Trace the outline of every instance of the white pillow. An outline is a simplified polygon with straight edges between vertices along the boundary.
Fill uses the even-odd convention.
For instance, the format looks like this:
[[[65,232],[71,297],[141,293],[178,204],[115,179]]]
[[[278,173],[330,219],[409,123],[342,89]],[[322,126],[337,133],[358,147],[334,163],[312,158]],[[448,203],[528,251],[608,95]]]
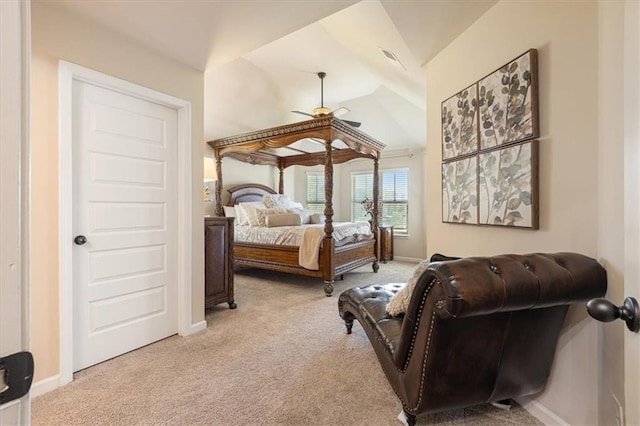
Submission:
[[[389,301],[386,307],[386,311],[394,317],[406,312],[407,309],[417,282],[430,263],[430,259],[424,259],[414,269],[411,276],[405,286],[394,295]]]
[[[309,224],[310,222],[311,214],[310,210],[302,208],[289,208],[286,212],[299,215],[301,220],[301,224]]]
[[[310,215],[309,223],[314,224],[324,224],[325,222],[325,218],[324,214],[314,213]]]
[[[268,208],[275,209],[279,212],[286,213],[291,206],[291,201],[288,195],[284,194],[268,194],[263,196],[263,201],[264,205]]]
[[[249,225],[248,211],[257,207],[266,208],[266,207],[262,201],[256,202],[246,202],[240,203],[235,206],[236,210],[236,225],[244,226],[245,225]]]
[[[225,217],[236,217],[236,210],[234,206],[223,206],[224,213]]]
[[[292,226],[299,226],[301,223],[301,219],[299,214],[293,213],[277,213],[266,216],[266,226],[269,227]]]
[[[298,202],[291,201],[291,208],[296,208],[303,209],[304,207],[302,203]]]
[[[278,212],[276,209],[255,207],[249,206],[245,206],[244,209],[247,214],[248,224],[249,226],[260,227],[266,227],[266,217],[269,215],[274,214]]]

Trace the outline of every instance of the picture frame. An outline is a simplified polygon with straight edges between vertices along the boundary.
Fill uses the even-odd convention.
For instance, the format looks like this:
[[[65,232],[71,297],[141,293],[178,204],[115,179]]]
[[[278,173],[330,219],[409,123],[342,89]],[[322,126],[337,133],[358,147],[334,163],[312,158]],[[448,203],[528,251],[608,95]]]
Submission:
[[[478,155],[478,224],[483,225],[515,227],[538,229],[538,167],[539,145],[537,139],[481,152]]]
[[[479,147],[480,151],[498,146],[510,144],[539,137],[538,83],[537,50],[531,49],[485,77],[478,82],[478,105]]]
[[[442,163],[442,221],[446,223],[453,223],[474,224],[478,224],[477,192],[478,188],[477,183],[477,156],[470,156],[458,160]]]
[[[442,133],[442,157],[443,161],[452,159],[478,152],[478,99],[477,84],[473,84],[442,102],[441,107]]]

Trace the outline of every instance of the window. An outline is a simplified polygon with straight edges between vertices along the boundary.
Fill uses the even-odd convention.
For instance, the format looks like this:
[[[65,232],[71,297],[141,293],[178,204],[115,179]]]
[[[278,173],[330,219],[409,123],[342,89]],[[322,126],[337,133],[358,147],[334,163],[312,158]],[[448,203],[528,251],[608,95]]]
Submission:
[[[354,173],[352,176],[352,191],[351,189],[352,196],[351,221],[356,222],[364,221],[365,222],[371,219],[364,209],[361,203],[366,198],[373,200],[373,173]]]
[[[395,170],[386,170],[381,172],[380,187],[380,198],[382,202],[381,223],[394,226],[394,233],[399,234],[407,234],[408,230],[408,169],[399,169]],[[370,218],[364,210],[361,204],[365,198],[373,199],[373,173],[353,173],[352,178],[352,221],[368,221]]]
[[[325,206],[325,178],[324,173],[319,173],[309,172],[306,174],[307,188],[307,200],[306,198],[307,207],[311,212],[323,214]]]

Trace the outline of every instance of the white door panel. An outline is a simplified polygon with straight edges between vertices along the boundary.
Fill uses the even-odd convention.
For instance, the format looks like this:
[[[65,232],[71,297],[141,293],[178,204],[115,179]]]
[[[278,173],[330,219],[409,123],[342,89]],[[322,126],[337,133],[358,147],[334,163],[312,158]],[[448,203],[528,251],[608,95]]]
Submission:
[[[124,203],[90,202],[88,206],[89,210],[89,229],[94,233],[102,232],[107,233],[115,231],[139,230],[143,229],[150,230],[161,230],[166,228],[166,215],[164,203],[158,202],[135,203],[131,202]]]
[[[73,221],[74,235],[86,235],[87,244],[74,246],[73,262],[74,266],[74,371],[84,368],[176,333],[178,328],[176,259],[177,255],[177,110],[142,99],[79,81],[73,81],[73,174],[74,204]]]

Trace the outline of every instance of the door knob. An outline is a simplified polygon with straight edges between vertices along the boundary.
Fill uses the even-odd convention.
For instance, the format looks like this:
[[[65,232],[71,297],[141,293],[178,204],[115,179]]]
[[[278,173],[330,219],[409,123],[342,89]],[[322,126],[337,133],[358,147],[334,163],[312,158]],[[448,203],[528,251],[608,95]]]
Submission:
[[[627,324],[627,328],[633,332],[637,332],[640,331],[640,308],[636,299],[632,297],[627,297],[622,306],[618,307],[611,302],[605,299],[599,298],[589,300],[587,304],[587,310],[590,316],[599,321],[606,322],[611,322],[618,318],[623,320]]]
[[[82,245],[86,243],[87,242],[87,238],[83,235],[79,235],[74,238],[74,243],[77,245]]]

